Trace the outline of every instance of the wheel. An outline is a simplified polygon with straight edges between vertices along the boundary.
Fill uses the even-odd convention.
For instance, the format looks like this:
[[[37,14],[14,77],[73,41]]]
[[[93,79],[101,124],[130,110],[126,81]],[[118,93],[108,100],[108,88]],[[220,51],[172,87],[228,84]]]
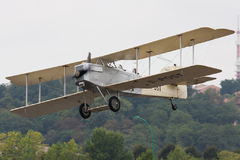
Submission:
[[[172,104],[172,109],[175,110],[177,109],[177,105],[176,104]]]
[[[89,118],[91,114],[91,112],[89,111],[86,112],[85,110],[85,106],[84,103],[82,103],[79,108],[79,112],[81,116],[85,119]],[[89,106],[90,105],[86,104],[87,108],[89,108]]]
[[[115,96],[111,96],[113,97],[110,97],[109,101],[109,105],[110,109],[114,112],[116,112],[120,110],[120,103],[119,99]]]

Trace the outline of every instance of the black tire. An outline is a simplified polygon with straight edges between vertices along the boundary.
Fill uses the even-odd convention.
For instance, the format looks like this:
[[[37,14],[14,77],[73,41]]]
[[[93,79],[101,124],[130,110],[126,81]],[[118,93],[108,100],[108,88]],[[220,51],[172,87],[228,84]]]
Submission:
[[[115,96],[111,96],[113,97],[110,97],[109,101],[109,105],[110,109],[114,112],[118,112],[120,109],[120,103],[119,99]]]
[[[82,103],[79,108],[79,112],[81,116],[85,119],[89,118],[91,114],[91,112],[90,111],[86,112],[85,113],[85,109],[84,105],[85,107],[84,103]],[[87,109],[89,107],[88,103],[87,105],[86,103]]]
[[[172,109],[175,110],[177,109],[177,105],[176,104],[172,104]]]

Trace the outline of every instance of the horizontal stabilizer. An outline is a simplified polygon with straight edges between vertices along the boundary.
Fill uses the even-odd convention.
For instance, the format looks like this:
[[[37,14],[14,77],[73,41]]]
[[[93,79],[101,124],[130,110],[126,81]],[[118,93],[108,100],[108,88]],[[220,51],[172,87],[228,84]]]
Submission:
[[[83,92],[80,92],[72,94],[66,96],[53,99],[30,105],[13,109],[9,111],[17,115],[28,118],[32,118],[48,114],[76,107],[80,106],[80,104],[84,103],[83,94]],[[90,103],[94,100],[92,100],[93,95],[92,92],[88,91],[85,91],[86,99],[86,103]],[[94,95],[95,97],[99,97],[95,94]]]

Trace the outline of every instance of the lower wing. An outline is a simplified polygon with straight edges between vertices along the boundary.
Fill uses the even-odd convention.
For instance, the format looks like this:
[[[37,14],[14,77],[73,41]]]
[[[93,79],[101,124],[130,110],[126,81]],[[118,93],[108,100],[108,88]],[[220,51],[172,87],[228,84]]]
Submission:
[[[108,89],[115,91],[122,91],[137,88],[150,88],[167,85],[171,84],[174,85],[182,84],[186,85],[190,85],[202,83],[211,80],[215,79],[214,78],[206,77],[205,76],[218,73],[222,71],[221,70],[214,68],[209,67],[200,65],[196,65],[188,67],[187,67],[174,70],[157,74],[128,81],[118,83],[105,86]]]
[[[22,107],[16,108],[9,111],[17,115],[28,118],[32,118],[48,114],[71,108],[77,107],[78,106],[82,103],[84,103],[83,92],[80,92],[72,94],[66,96],[53,99],[38,103]],[[92,92],[88,91],[85,91],[86,103],[91,103],[93,100],[93,96]],[[94,94],[94,97],[98,97],[98,95]]]

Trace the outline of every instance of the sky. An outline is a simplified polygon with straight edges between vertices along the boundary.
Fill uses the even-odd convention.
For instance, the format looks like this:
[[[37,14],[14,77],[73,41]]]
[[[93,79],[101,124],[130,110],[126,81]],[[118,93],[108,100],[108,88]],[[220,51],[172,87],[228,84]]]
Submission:
[[[240,0],[203,0],[199,1],[187,0],[173,0],[169,1],[163,0],[103,0],[99,1],[90,0],[86,1],[80,0],[23,0],[19,1],[13,0],[0,0],[0,84],[10,82],[5,77],[42,69],[53,67],[86,59],[88,51],[92,53],[92,57],[96,57],[112,53],[146,43],[157,40],[202,27],[210,27],[215,29],[222,28],[230,29],[236,31],[238,27],[237,15],[240,15]],[[217,79],[206,84],[220,86],[221,80],[236,78],[236,46],[237,34],[231,35],[201,44],[195,46],[195,64],[199,64],[222,69],[222,72],[214,75]],[[175,64],[180,65],[179,54],[179,50],[156,57],[152,57],[152,74],[160,72],[161,68]],[[183,50],[183,66],[188,66],[192,64],[192,48],[188,47]],[[147,60],[140,62],[139,74],[147,74]],[[133,61],[121,62],[125,68],[135,65]]]

